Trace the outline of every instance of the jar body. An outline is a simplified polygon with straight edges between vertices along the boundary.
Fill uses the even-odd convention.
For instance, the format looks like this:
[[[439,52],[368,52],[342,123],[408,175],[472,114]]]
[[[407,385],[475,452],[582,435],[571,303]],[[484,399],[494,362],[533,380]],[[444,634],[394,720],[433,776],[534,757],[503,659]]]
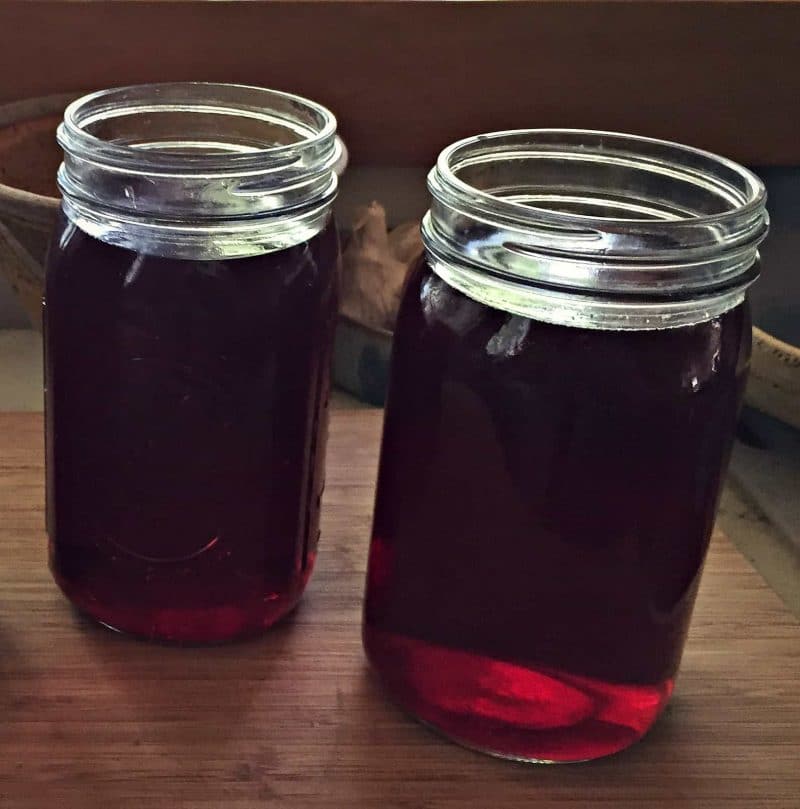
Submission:
[[[396,700],[419,718],[466,745],[506,757],[538,761],[571,761],[595,758],[622,749],[640,738],[655,721],[671,694],[712,528],[749,361],[750,325],[747,303],[697,325],[655,330],[611,331],[550,324],[495,309],[452,288],[422,262],[408,282],[397,323],[380,467],[364,617],[364,641],[368,656]]]
[[[316,550],[324,466],[331,349],[335,322],[339,248],[333,221],[307,241],[285,249],[242,258],[186,259],[150,255],[94,239],[63,217],[54,239],[47,272],[45,315],[48,523],[51,568],[60,587],[78,607],[112,628],[152,638],[194,642],[218,641],[257,632],[278,620],[296,604],[312,571]]]

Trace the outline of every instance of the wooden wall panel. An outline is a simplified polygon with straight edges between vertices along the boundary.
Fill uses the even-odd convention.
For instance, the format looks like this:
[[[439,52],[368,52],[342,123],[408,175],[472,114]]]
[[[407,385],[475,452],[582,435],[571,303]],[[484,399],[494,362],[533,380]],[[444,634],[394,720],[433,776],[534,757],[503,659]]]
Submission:
[[[29,2],[0,2],[0,101],[70,89],[165,79],[213,79],[254,83],[301,92],[328,104],[338,115],[356,164],[428,165],[441,147],[457,137],[490,129],[520,126],[579,126],[618,129],[682,140],[754,164],[800,164],[800,3],[794,2],[494,2],[459,3],[403,2]]]

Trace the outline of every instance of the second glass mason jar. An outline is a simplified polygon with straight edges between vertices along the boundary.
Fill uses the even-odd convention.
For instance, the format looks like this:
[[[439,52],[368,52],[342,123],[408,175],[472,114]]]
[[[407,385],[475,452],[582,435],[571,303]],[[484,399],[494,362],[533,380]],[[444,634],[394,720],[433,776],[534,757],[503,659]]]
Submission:
[[[316,554],[324,467],[331,346],[337,305],[339,246],[331,211],[342,154],[331,112],[303,98],[259,88],[221,84],[179,83],[112,89],[81,98],[68,108],[57,136],[65,154],[58,178],[63,197],[62,216],[49,256],[45,295],[47,516],[52,573],[65,593],[80,609],[113,628],[151,638],[196,642],[223,640],[260,631],[293,609],[309,579]]]
[[[753,174],[730,161],[677,144],[602,132],[531,130],[493,133],[458,142],[444,151],[428,178],[433,203],[422,224],[426,256],[407,281],[397,323],[379,474],[364,616],[364,648],[391,693],[409,712],[465,745],[508,758],[549,762],[593,759],[628,747],[649,729],[671,696],[710,536],[749,363],[751,327],[745,291],[758,274],[757,247],[767,231],[764,185]]]

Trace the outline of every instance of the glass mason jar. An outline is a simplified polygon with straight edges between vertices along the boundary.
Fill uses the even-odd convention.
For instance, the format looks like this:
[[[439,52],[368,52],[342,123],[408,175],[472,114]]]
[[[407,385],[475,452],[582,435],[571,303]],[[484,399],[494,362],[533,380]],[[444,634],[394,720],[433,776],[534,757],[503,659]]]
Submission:
[[[497,755],[528,761],[583,761],[619,751],[643,736],[671,696],[714,519],[748,368],[751,331],[746,289],[758,275],[758,245],[766,234],[765,190],[756,176],[728,160],[677,144],[604,132],[532,130],[493,133],[464,140],[445,149],[429,176],[432,205],[422,224],[426,255],[408,279],[396,328],[370,555],[364,619],[365,650],[393,697],[411,713],[460,743]]]
[[[218,641],[261,631],[294,608],[310,576],[317,548],[320,498],[323,486],[330,361],[337,300],[339,246],[331,211],[342,154],[333,114],[317,104],[295,96],[259,88],[219,84],[177,83],[112,89],[84,97],[69,106],[57,134],[65,156],[57,178],[63,195],[62,215],[49,255],[45,295],[47,512],[51,567],[59,586],[80,609],[110,627],[150,638],[193,642]]]

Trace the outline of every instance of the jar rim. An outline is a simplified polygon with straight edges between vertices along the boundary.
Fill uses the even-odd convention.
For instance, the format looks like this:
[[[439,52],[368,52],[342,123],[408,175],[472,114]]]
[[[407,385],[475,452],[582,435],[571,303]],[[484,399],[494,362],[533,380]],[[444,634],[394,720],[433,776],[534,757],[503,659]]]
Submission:
[[[564,211],[557,212],[523,203],[502,198],[471,185],[458,177],[454,169],[460,154],[471,150],[480,145],[489,145],[516,137],[524,138],[533,145],[536,138],[557,137],[602,140],[620,144],[631,143],[674,150],[675,154],[693,155],[708,162],[709,167],[715,165],[725,168],[742,180],[747,190],[747,197],[728,211],[690,216],[670,221],[679,222],[689,221],[699,224],[713,224],[762,208],[766,200],[766,186],[757,175],[734,161],[709,151],[668,140],[607,130],[568,128],[521,128],[492,132],[463,138],[445,147],[438,156],[435,169],[439,179],[453,188],[491,202],[508,213],[510,217],[518,216],[522,220],[530,219],[531,214],[578,225],[594,225],[599,221],[608,226],[623,226],[641,222],[652,222],[652,218],[618,217],[601,217]]]
[[[76,99],[67,106],[58,134],[59,142],[65,150],[91,152],[94,158],[106,164],[124,167],[141,164],[146,154],[147,170],[181,171],[203,173],[227,172],[241,174],[251,168],[258,171],[265,159],[276,160],[285,155],[290,156],[300,146],[313,146],[326,143],[336,135],[337,121],[332,112],[322,105],[296,94],[245,84],[214,82],[163,82],[159,83],[129,85],[95,91]],[[314,116],[316,120],[315,132],[308,126],[305,136],[293,143],[268,145],[239,152],[183,154],[112,142],[89,132],[86,127],[101,120],[128,114],[139,114],[175,106],[182,101],[183,111],[231,113],[256,119],[269,120],[266,110],[277,101],[292,106]],[[239,93],[243,100],[228,99],[212,102],[215,93],[229,95]],[[285,119],[281,122],[291,127],[291,122]],[[300,132],[301,126],[294,125],[295,131]]]

